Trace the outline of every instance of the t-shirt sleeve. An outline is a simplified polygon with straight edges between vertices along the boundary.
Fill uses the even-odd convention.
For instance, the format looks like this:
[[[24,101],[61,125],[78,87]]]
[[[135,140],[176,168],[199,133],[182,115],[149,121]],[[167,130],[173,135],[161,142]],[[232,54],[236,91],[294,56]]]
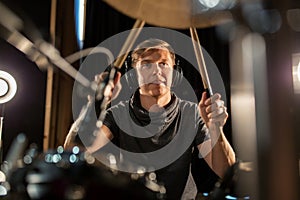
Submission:
[[[197,146],[207,140],[210,139],[209,131],[207,127],[201,117],[199,120],[199,123],[198,128],[194,142],[195,146]]]

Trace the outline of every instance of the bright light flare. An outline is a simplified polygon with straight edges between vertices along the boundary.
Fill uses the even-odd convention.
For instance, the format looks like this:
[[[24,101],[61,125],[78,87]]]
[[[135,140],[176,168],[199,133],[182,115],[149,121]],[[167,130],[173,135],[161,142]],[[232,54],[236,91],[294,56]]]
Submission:
[[[7,82],[5,80],[1,79],[0,80],[0,97],[4,96],[8,91],[9,87]]]
[[[17,89],[17,85],[15,79],[9,73],[0,70],[0,104],[1,104],[5,103],[9,101],[15,96]]]
[[[199,2],[203,5],[208,8],[213,8],[219,4],[220,2],[220,0],[199,0]]]
[[[236,4],[236,0],[198,0],[200,4],[206,8],[206,9],[221,10],[225,10],[232,9]]]
[[[296,53],[298,54],[293,54],[292,57],[293,60],[292,61],[293,64],[292,69],[293,81],[294,93],[299,94],[300,94],[300,53]]]
[[[85,19],[85,10],[86,0],[75,0],[75,11],[76,29],[76,33],[78,44],[80,49],[82,49],[83,45],[84,37]]]

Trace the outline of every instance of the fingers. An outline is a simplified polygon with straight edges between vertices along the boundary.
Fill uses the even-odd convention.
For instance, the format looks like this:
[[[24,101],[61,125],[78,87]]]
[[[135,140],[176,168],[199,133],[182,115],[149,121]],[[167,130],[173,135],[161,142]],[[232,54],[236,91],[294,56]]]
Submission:
[[[119,83],[120,82],[121,74],[120,72],[117,72],[115,77],[114,82],[115,85]]]
[[[224,108],[224,101],[220,100],[216,100],[218,101],[213,102],[210,104],[206,105],[206,112],[209,113],[219,110],[223,108]]]
[[[221,100],[221,95],[217,93],[212,96],[213,97],[207,98],[206,99],[203,93],[202,96],[202,100],[201,98],[203,108],[201,109],[205,108],[206,118],[211,122],[221,122],[222,125],[224,125],[228,116],[227,109],[225,105],[223,100]],[[201,103],[200,101],[200,105],[201,107]]]
[[[206,98],[204,102],[204,105],[208,106],[208,105],[212,104],[217,101],[220,100],[221,100],[221,95],[219,93],[215,93],[214,95],[209,98]],[[202,96],[203,98],[203,93]]]
[[[120,72],[117,72],[115,77],[113,81],[109,81],[107,86],[106,87],[104,92],[104,96],[109,97],[110,101],[116,98],[119,94],[122,88],[122,86],[120,82],[121,74]],[[109,74],[104,74],[104,75],[99,78],[106,78],[104,77],[108,75]]]
[[[105,88],[104,92],[104,96],[108,97],[111,100],[115,99],[118,95],[120,92],[122,87],[120,81],[121,77],[121,73],[119,72],[117,72],[113,81],[109,81]],[[108,72],[103,72],[95,76],[95,81],[98,85],[99,84],[105,79],[106,79],[109,74]]]
[[[106,77],[110,74],[107,72],[103,72],[99,74],[94,77],[96,83],[99,84],[106,78],[108,78]],[[119,72],[117,72],[114,79],[113,83],[116,84],[120,81],[121,75],[121,73]]]
[[[112,100],[116,98],[119,94],[122,88],[121,81],[120,83],[121,73],[119,72],[117,72],[116,77],[114,81],[114,87],[112,93]]]
[[[205,103],[208,97],[207,96],[207,92],[203,92],[202,95],[200,103],[199,102],[200,107],[204,107],[205,105]]]
[[[215,118],[221,115],[222,115],[227,112],[227,108],[223,106],[218,108],[213,109],[209,112],[207,112],[208,114],[208,118],[211,119]]]
[[[105,97],[109,97],[109,99],[112,99],[112,95],[114,88],[114,84],[110,81],[106,86],[104,91],[104,95]]]
[[[221,95],[217,93],[212,96],[213,97],[208,98],[206,92],[204,92],[203,91],[202,96],[200,103],[199,102],[200,107],[205,108],[205,111],[208,113],[210,113],[219,108],[224,106],[224,101],[221,100]]]
[[[97,74],[94,78],[95,82],[98,84],[99,84],[107,77],[109,73],[107,72],[103,72],[99,74]]]

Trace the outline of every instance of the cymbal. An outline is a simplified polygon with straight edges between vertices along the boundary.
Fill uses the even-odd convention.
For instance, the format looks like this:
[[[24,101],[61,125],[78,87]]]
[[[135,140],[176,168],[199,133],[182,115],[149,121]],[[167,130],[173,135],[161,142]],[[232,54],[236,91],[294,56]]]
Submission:
[[[190,27],[203,28],[209,27],[224,23],[232,20],[232,16],[230,12],[225,10],[205,10],[198,0],[128,0],[124,1],[116,0],[103,0],[115,9],[124,14],[135,19],[139,19],[143,20],[148,24],[157,26],[178,29],[185,29]]]

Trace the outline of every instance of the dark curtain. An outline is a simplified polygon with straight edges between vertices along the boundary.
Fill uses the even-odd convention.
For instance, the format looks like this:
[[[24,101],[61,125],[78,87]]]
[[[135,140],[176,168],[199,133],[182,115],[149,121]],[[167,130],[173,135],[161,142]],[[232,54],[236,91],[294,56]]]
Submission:
[[[136,20],[121,14],[105,3],[100,0],[87,0],[86,10],[86,24],[85,35],[84,46],[85,48],[89,47],[93,47],[99,44],[99,43],[115,34],[128,30],[133,27],[135,21]]]

